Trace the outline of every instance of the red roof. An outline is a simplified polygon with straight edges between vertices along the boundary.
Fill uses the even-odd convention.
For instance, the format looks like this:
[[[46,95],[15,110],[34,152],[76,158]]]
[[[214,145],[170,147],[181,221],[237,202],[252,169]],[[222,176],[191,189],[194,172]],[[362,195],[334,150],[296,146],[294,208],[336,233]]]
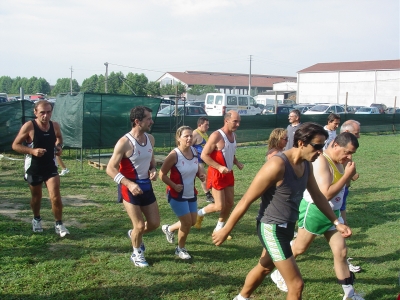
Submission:
[[[400,60],[382,60],[378,61],[371,61],[349,62],[322,63],[319,63],[305,69],[298,71],[298,73],[317,72],[343,71],[360,71],[383,70],[400,70]]]
[[[188,85],[203,85],[226,86],[232,86],[237,87],[242,86],[244,87],[249,85],[249,74],[229,73],[212,72],[190,71],[186,71],[184,72],[166,72],[169,74]],[[287,81],[294,82],[298,81],[296,77],[283,76],[263,75],[251,74],[251,87],[272,87],[274,83],[282,82]]]

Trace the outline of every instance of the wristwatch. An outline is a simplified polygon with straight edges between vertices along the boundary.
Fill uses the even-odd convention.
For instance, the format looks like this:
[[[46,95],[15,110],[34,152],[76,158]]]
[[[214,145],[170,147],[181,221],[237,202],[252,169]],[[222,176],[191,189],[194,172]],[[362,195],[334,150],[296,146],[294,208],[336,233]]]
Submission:
[[[336,226],[337,226],[341,223],[337,220],[332,223]]]

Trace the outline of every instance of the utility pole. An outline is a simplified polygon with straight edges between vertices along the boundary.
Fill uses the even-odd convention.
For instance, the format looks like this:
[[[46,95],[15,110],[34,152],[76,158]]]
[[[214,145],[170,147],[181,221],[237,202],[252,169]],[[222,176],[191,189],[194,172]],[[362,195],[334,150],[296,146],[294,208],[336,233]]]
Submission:
[[[104,63],[105,67],[106,65],[105,80],[105,93],[108,93],[108,62]]]
[[[71,69],[70,82],[70,90],[71,96],[73,92],[72,83],[72,77],[73,69],[71,65],[70,71]]]
[[[251,96],[251,69],[252,55],[250,55],[250,63],[249,78],[249,86],[248,95]]]

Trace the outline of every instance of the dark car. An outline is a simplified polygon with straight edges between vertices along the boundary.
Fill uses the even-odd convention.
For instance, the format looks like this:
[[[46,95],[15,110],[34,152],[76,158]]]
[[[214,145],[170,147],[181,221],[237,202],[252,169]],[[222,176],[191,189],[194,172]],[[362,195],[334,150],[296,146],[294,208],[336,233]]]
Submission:
[[[263,111],[263,114],[286,114],[288,115],[290,111],[291,111],[295,108],[293,106],[289,105],[278,105],[277,108],[277,112],[275,112],[275,106],[273,105],[266,105]]]
[[[207,114],[203,108],[199,106],[191,105],[178,105],[177,108],[177,114],[175,114],[176,107],[174,105],[170,105],[166,107],[157,112],[157,117],[181,116],[185,115],[186,116],[207,116]]]
[[[386,113],[387,109],[387,106],[384,104],[383,104],[374,103],[369,106],[371,107],[376,107],[378,108],[380,113],[382,114]]]

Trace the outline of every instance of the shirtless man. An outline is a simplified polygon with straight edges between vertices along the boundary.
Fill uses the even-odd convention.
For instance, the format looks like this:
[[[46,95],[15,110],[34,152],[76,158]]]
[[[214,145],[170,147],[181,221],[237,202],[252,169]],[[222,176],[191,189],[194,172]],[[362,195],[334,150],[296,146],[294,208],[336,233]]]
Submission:
[[[31,206],[34,217],[32,221],[32,226],[33,232],[43,232],[40,213],[43,181],[46,185],[52,206],[52,210],[55,218],[55,233],[63,237],[69,233],[62,221],[62,211],[63,207],[60,192],[60,179],[55,161],[55,155],[59,156],[62,152],[63,142],[60,126],[57,122],[50,121],[53,109],[51,103],[46,100],[39,100],[34,107],[34,112],[36,119],[26,122],[20,130],[12,145],[12,149],[19,153],[26,154],[25,163],[25,180],[29,183],[29,187],[31,192]]]
[[[212,133],[203,150],[200,158],[208,165],[207,182],[207,186],[212,192],[215,203],[211,203],[198,211],[197,221],[194,226],[200,230],[204,215],[215,212],[220,212],[218,221],[214,231],[220,230],[224,225],[229,215],[234,203],[234,181],[233,166],[236,165],[240,171],[243,169],[243,164],[237,160],[235,156],[236,150],[236,143],[235,132],[240,125],[240,116],[237,111],[231,110],[224,115],[224,126],[220,129]]]
[[[205,173],[204,162],[201,158],[201,154],[206,143],[208,139],[207,130],[208,132],[209,126],[209,122],[208,118],[204,117],[200,117],[197,122],[197,126],[199,126],[193,132],[193,147],[197,150],[198,156],[198,160],[200,171],[201,173]],[[202,180],[201,185],[203,190],[206,195],[206,198],[207,202],[214,203],[214,199],[211,193],[209,188],[207,188],[206,182]]]
[[[132,109],[130,113],[130,120],[132,124],[132,128],[130,132],[121,137],[115,146],[114,151],[107,166],[106,172],[118,185],[119,193],[125,208],[132,223],[133,229],[128,231],[128,236],[131,240],[133,248],[133,252],[130,259],[135,266],[140,267],[147,267],[148,264],[144,256],[145,248],[142,238],[144,234],[152,231],[158,228],[160,224],[160,219],[158,206],[151,182],[157,179],[156,163],[153,150],[155,142],[154,137],[147,133],[150,129],[153,123],[151,109],[143,106],[137,106]]]

